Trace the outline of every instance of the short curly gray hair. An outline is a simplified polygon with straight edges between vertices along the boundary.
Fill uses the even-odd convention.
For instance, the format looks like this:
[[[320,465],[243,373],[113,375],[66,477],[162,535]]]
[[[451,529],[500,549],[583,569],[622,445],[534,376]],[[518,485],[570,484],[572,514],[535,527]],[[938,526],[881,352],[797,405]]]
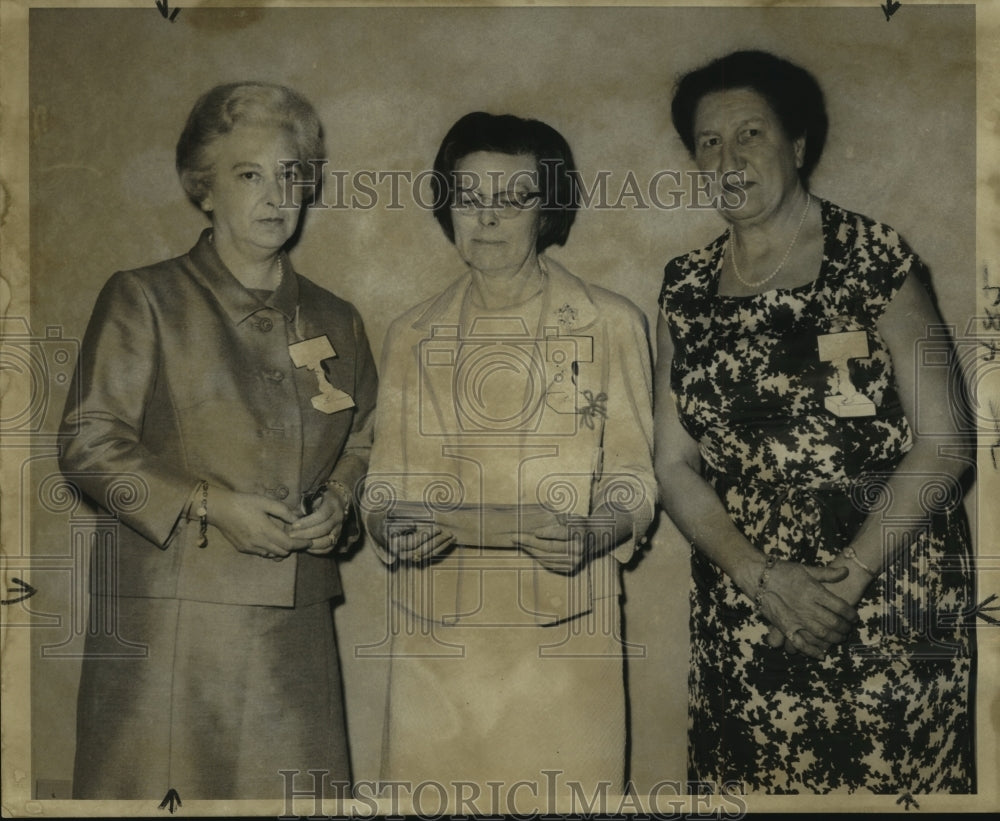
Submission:
[[[194,203],[200,206],[211,189],[215,170],[206,151],[213,141],[230,132],[238,125],[271,125],[286,129],[292,135],[300,161],[325,159],[325,154],[321,122],[313,106],[299,93],[283,85],[252,81],[218,85],[200,97],[190,113],[176,148],[176,168],[185,192]]]

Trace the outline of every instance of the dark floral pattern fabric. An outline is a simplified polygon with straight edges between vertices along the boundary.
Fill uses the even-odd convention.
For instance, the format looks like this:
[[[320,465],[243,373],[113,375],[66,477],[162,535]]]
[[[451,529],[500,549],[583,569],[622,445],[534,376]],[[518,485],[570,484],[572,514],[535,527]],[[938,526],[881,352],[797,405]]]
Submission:
[[[851,542],[867,515],[883,516],[887,544],[896,539],[895,556],[858,604],[860,619],[850,637],[819,661],[766,646],[767,623],[753,612],[753,602],[699,550],[692,549],[689,779],[774,794],[866,790],[878,793],[973,792],[973,726],[970,704],[974,646],[965,615],[974,605],[970,537],[958,483],[942,477],[928,477],[924,516],[913,539],[911,521],[894,528],[885,482],[912,444],[912,432],[897,395],[891,357],[877,329],[878,319],[919,260],[892,229],[823,201],[824,259],[817,279],[805,286],[744,297],[718,296],[718,283],[727,236],[668,263],[659,304],[675,345],[670,384],[683,426],[699,444],[705,473],[736,526],[759,550],[785,560],[825,565]],[[850,361],[850,381],[875,404],[875,415],[839,418],[823,404],[839,385],[833,363],[820,361],[817,335],[863,330],[870,355]]]

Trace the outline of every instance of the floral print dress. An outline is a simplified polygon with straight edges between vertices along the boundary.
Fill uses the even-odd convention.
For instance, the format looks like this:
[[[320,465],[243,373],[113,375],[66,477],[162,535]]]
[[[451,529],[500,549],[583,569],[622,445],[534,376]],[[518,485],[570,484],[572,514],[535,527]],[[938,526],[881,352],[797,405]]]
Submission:
[[[878,793],[974,791],[972,696],[974,645],[968,625],[974,598],[970,538],[959,483],[946,476],[927,477],[921,522],[895,521],[886,481],[912,444],[912,430],[899,401],[889,352],[877,329],[878,320],[906,277],[922,264],[892,229],[823,201],[824,258],[818,278],[806,285],[743,297],[717,295],[727,233],[703,249],[672,260],[667,266],[659,305],[675,345],[670,384],[683,426],[699,445],[705,478],[712,484],[733,522],[755,547],[780,559],[822,566],[850,543],[867,515],[881,515],[887,544],[895,544],[895,555],[857,605],[861,617],[850,636],[820,661],[766,645],[767,625],[733,581],[699,551],[692,549],[691,660],[689,683],[689,779],[735,790],[792,793],[867,790]],[[850,360],[850,382],[875,405],[874,415],[843,417],[826,410],[826,396],[838,393],[835,365],[819,360],[818,335],[863,330],[870,355]],[[948,338],[931,338],[929,353],[918,362],[948,366]]]

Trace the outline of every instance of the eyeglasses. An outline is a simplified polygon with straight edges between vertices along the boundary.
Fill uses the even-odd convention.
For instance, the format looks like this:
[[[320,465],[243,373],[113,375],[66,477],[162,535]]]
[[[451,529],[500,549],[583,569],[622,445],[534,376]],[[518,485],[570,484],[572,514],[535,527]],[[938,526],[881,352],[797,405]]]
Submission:
[[[501,192],[496,194],[488,201],[474,193],[465,191],[460,191],[455,202],[452,207],[458,215],[470,217],[475,215],[484,210],[491,210],[501,218],[507,219],[518,216],[521,212],[534,206],[535,202],[541,197],[541,192]]]

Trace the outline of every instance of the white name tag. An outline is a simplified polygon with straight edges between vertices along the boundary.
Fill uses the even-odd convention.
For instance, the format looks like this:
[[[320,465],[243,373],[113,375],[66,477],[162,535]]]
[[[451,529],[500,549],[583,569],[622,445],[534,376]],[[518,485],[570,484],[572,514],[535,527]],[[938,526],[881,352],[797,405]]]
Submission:
[[[876,412],[874,403],[867,397],[860,393],[852,383],[848,366],[849,359],[869,358],[869,350],[867,334],[863,330],[830,334],[818,335],[819,360],[831,362],[837,368],[835,393],[825,397],[825,408],[838,417],[874,416]]]
[[[305,368],[315,374],[320,393],[311,397],[311,404],[317,410],[327,414],[331,414],[356,406],[350,395],[332,386],[325,378],[321,364],[326,359],[337,356],[327,336],[324,335],[289,345],[289,353],[293,363],[298,368]]]

